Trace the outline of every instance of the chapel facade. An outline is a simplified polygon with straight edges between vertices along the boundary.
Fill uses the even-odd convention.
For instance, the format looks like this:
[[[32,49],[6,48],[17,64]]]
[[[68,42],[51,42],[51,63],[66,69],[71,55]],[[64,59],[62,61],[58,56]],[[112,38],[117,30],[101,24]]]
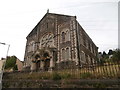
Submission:
[[[56,14],[47,12],[44,16],[38,23],[34,28],[28,35],[26,38],[27,39],[25,52],[24,61],[24,67],[29,67],[31,71],[32,70],[36,70],[41,71],[39,70],[47,71],[63,69],[76,68],[82,67],[86,65],[88,66],[90,65],[94,65],[95,61],[96,62],[98,55],[98,48],[94,43],[92,40],[84,30],[76,19],[76,16],[72,16],[60,14]]]

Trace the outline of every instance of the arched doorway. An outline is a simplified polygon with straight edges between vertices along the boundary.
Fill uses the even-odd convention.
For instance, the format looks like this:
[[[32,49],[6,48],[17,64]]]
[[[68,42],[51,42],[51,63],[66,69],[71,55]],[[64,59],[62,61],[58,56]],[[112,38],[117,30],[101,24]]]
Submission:
[[[45,61],[44,70],[47,71],[49,70],[50,64],[50,59],[46,59]]]
[[[48,49],[49,50],[45,49],[41,49],[39,50],[35,53],[33,57],[34,57],[33,62],[34,62],[36,67],[36,71],[40,70],[47,71],[50,69],[51,65],[50,66],[52,59],[52,54],[50,50]]]
[[[36,70],[38,71],[40,68],[40,55],[37,54],[35,57],[36,63]]]
[[[45,52],[43,55],[44,59],[45,57],[44,62],[44,70],[47,71],[49,70],[50,64],[50,58],[48,52]]]

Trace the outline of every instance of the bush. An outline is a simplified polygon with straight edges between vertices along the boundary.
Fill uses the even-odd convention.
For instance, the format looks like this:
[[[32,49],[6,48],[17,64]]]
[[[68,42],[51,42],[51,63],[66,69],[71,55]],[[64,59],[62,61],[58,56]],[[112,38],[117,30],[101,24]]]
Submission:
[[[106,86],[104,84],[100,83],[95,83],[93,86],[96,88],[105,88]]]
[[[85,79],[86,78],[91,78],[92,74],[88,72],[80,74],[81,78]]]
[[[120,49],[117,49],[114,53],[112,58],[113,62],[120,62]]]
[[[53,73],[52,79],[55,80],[61,80],[61,76],[57,73],[55,73],[57,72]]]
[[[67,79],[71,77],[71,75],[67,73],[65,73],[61,75],[62,79]]]
[[[10,56],[12,57],[7,57],[6,64],[5,65],[5,69],[11,68],[15,67],[16,59],[16,57],[14,56]]]

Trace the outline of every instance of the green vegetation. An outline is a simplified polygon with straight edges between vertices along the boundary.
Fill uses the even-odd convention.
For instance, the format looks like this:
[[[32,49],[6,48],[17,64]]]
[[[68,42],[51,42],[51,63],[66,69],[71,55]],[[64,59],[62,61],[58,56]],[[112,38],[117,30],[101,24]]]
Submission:
[[[84,79],[89,78],[93,75],[89,72],[87,72],[85,73],[80,74],[80,77]]]
[[[107,63],[119,63],[120,61],[120,49],[111,50],[111,48],[107,54],[104,50],[103,53],[99,52],[100,58],[100,60],[96,61],[99,63],[97,64],[103,65]]]
[[[70,79],[71,78],[71,74],[69,73],[63,73],[65,74],[61,75],[61,78],[64,79]]]
[[[113,54],[112,61],[115,62],[120,62],[120,49],[116,49],[114,53]]]
[[[93,86],[96,88],[106,88],[105,84],[101,83],[95,83]]]
[[[53,75],[52,78],[54,80],[61,80],[61,76],[57,73],[56,72],[51,75]]]
[[[72,78],[71,77],[71,74],[66,72],[53,72],[52,75],[52,79],[55,80],[68,79]]]
[[[5,69],[11,69],[12,67],[13,70],[17,70],[16,59],[18,58],[15,56],[10,56],[12,57],[7,57],[6,64],[5,65]]]

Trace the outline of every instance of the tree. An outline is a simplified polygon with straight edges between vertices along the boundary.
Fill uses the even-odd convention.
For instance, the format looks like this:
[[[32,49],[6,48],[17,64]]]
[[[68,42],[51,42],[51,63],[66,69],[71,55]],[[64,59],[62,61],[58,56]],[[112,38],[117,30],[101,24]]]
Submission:
[[[102,54],[102,52],[98,52],[98,54]]]
[[[103,51],[103,57],[107,55],[105,51]]]
[[[120,62],[120,49],[116,49],[113,55],[112,60],[114,62]]]
[[[104,53],[99,52],[99,54],[103,54],[100,56],[102,56],[99,60],[99,64],[102,65],[104,65],[105,62],[106,64],[106,62],[109,57],[108,53],[107,55],[105,51],[102,52]]]
[[[7,57],[6,64],[5,65],[5,69],[11,68],[15,67],[17,57],[15,56],[10,56],[12,57]]]
[[[113,50],[109,49],[108,55],[112,55],[113,54]]]

